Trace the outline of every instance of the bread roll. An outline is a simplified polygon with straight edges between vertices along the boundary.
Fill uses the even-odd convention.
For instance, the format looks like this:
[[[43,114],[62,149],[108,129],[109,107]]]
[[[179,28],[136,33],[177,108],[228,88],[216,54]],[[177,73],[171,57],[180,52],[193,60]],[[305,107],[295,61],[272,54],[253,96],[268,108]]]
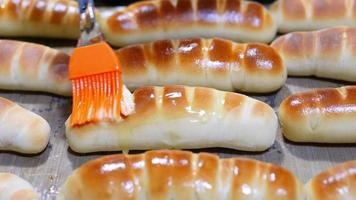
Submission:
[[[356,160],[346,162],[339,165],[321,173],[310,180],[306,186],[308,194],[309,200],[351,200],[356,198]]]
[[[34,154],[43,151],[47,145],[49,141],[50,127],[46,120],[34,113],[21,107],[18,105],[4,98],[0,98],[0,150],[14,151],[22,153]]]
[[[272,47],[281,55],[284,65],[287,67],[288,75],[299,76],[313,76],[353,82],[356,82],[356,28],[339,27],[337,28],[333,28],[312,32],[297,32],[288,34],[280,37],[272,43]]]
[[[69,56],[66,54],[51,48],[44,46],[25,42],[21,42],[9,40],[0,40],[0,89],[19,90],[42,91],[67,96],[71,95],[71,83],[68,78],[68,68]]]
[[[76,1],[68,0],[0,0],[0,36],[32,36],[58,38],[68,38],[75,39],[79,37],[79,21],[78,6]]]
[[[290,140],[298,142],[334,143],[356,143],[356,125],[355,121],[356,117],[356,86],[349,86],[347,87],[335,88],[317,89],[312,91],[301,93],[291,95],[282,102],[279,109],[279,117],[283,130],[284,136]]]
[[[205,86],[227,91],[261,92],[270,92],[276,90],[282,86],[286,80],[287,74],[286,70],[279,55],[270,47],[266,45],[257,43],[243,44],[239,44],[226,40],[216,38],[214,39],[196,39],[168,40],[164,40],[146,44],[136,45],[125,47],[117,51],[117,55],[122,64],[123,78],[124,82],[130,89],[150,85],[161,85],[178,84],[196,86]]]
[[[81,199],[92,200],[126,199],[139,200],[182,200],[200,200],[198,199],[211,200],[245,199],[252,200],[304,200],[305,195],[303,186],[299,180],[289,171],[281,167],[271,164],[249,159],[241,158],[219,159],[216,155],[204,153],[194,154],[184,151],[149,151],[143,154],[130,155],[120,154],[103,157],[84,164],[73,172],[62,187],[56,200],[77,200]]]
[[[122,46],[135,43],[139,43],[153,41],[163,39],[176,39],[194,37],[204,37],[208,38],[215,37],[221,37],[237,41],[250,42],[269,42],[275,37],[277,26],[269,12],[261,4],[240,0],[149,0],[139,2],[132,4],[125,8],[111,12],[105,12],[98,18],[102,29],[106,37],[111,44],[118,46]]]
[[[0,173],[0,200],[39,200],[39,197],[32,187],[28,182],[21,178],[13,174],[9,173]]]
[[[284,33],[296,31],[306,31],[315,30],[337,26],[343,26],[341,25],[356,27],[356,0],[277,0],[270,8],[273,17],[278,25],[278,31]]]
[[[272,108],[264,103],[240,94],[224,92],[208,88],[198,88],[179,86],[167,86],[165,87],[146,87],[138,89],[134,92],[135,113],[111,123],[98,122],[85,125],[71,127],[67,120],[66,127],[66,135],[70,146],[74,151],[82,153],[105,151],[132,150],[175,148],[179,149],[186,148],[222,147],[250,151],[264,151],[274,143],[278,128],[278,120]]]

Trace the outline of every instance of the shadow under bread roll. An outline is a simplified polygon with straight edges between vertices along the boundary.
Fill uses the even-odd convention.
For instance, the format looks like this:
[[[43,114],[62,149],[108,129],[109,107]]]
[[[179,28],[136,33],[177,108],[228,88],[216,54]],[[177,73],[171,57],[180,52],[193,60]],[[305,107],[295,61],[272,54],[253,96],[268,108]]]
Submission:
[[[66,123],[66,135],[69,145],[74,151],[82,153],[105,151],[135,150],[171,148],[182,149],[216,147],[220,147],[251,151],[263,151],[273,145],[278,129],[278,119],[272,108],[267,104],[244,95],[207,88],[179,86],[168,86],[164,87],[145,87],[137,89],[133,96],[135,106],[134,113],[112,122],[94,122],[79,126],[70,126],[70,117]]]
[[[70,0],[2,0],[0,3],[0,36],[12,37],[17,36],[43,37],[58,38],[64,38],[75,39],[79,37],[79,22],[78,5],[76,1]]]
[[[0,40],[0,89],[13,90],[36,91],[48,92],[60,95],[70,96],[72,91],[71,84],[68,77],[68,66],[69,56],[66,54],[57,50],[41,45],[32,43],[9,40]]]
[[[60,190],[57,200],[78,200],[82,199],[91,200],[127,199],[140,200],[148,199],[153,200],[227,200],[245,199],[252,200],[304,200],[305,196],[304,185],[289,171],[279,166],[272,164],[250,159],[240,158],[219,159],[216,155],[205,153],[194,154],[186,151],[175,151],[163,150],[161,151],[149,151],[143,154],[130,155],[120,154],[102,157],[88,162],[75,170],[68,178]]]
[[[179,39],[193,37],[203,37],[207,38],[216,37],[221,37],[242,42],[270,42],[276,35],[277,26],[268,10],[263,5],[253,2],[241,0],[226,0],[222,1],[216,0],[150,0],[148,1],[140,1],[132,4],[123,9],[121,9],[111,12],[103,12],[98,19],[104,34],[108,41],[113,45],[118,46],[122,46],[165,39]]]
[[[313,76],[353,82],[356,82],[356,28],[344,27],[336,27],[317,31],[305,32],[295,32],[284,35],[276,39],[271,45],[278,53],[281,57],[289,75],[294,76]]]
[[[356,143],[356,125],[355,121],[356,115],[356,86],[345,86],[347,87],[335,88],[324,88],[312,90],[307,92],[297,93],[286,98],[281,104],[279,110],[279,117],[282,128],[283,135],[288,139],[292,141],[299,142],[330,143]]]
[[[320,174],[312,178],[306,185],[306,189],[308,196],[308,200],[339,200],[356,199],[356,160],[340,163],[338,165],[320,173]]]
[[[116,53],[122,65],[123,79],[128,88],[132,90],[139,87],[150,85],[156,85],[161,86],[175,84],[194,86],[210,87],[226,91],[238,91],[260,93],[265,93],[274,91],[282,87],[285,82],[287,77],[287,73],[281,58],[277,52],[272,48],[264,44],[256,43],[239,44],[228,40],[217,38],[212,39],[190,38],[192,39],[170,40],[163,40],[145,44],[133,45],[119,49]]]
[[[296,31],[309,31],[338,26],[347,26],[356,27],[356,0],[278,0],[270,6],[270,10],[273,17],[278,25],[278,31],[282,33],[286,33]]]

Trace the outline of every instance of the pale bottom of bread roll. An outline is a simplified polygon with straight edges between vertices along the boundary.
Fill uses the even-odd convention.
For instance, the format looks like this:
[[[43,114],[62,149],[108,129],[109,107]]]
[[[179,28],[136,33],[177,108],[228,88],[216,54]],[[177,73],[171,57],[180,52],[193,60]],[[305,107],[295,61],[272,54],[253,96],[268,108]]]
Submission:
[[[62,25],[50,24],[48,21],[48,24],[28,22],[28,21],[23,22],[20,20],[13,20],[5,18],[0,18],[0,36],[15,37],[21,37],[25,36],[36,37],[62,38],[73,39],[77,39],[79,36],[79,27],[74,30],[64,24]]]
[[[38,200],[39,198],[37,194],[29,183],[21,178],[13,174],[7,173],[0,173],[0,200]]]
[[[282,33],[286,33],[298,31],[313,31],[322,29],[327,28],[339,26],[343,26],[356,27],[354,19],[350,18],[349,20],[345,20],[345,19],[341,20],[337,19],[331,20],[333,19],[321,20],[317,20],[313,19],[296,21],[297,20],[281,22],[279,26],[278,27],[278,32]]]
[[[218,26],[218,25],[213,26],[209,25],[205,27],[202,25],[191,26],[177,27],[177,29],[169,30],[160,29],[159,27],[151,31],[138,32],[132,33],[126,33],[122,34],[113,32],[107,29],[107,25],[102,27],[105,36],[108,41],[113,45],[119,46],[123,46],[133,44],[142,43],[165,39],[179,39],[197,37],[208,38],[219,37],[229,39],[234,41],[243,42],[258,42],[267,43],[271,41],[275,37],[276,33],[276,26],[264,31],[249,29],[247,30],[243,28],[240,29],[232,28],[222,25]]]
[[[169,148],[178,149],[190,149],[216,147],[229,148],[248,151],[263,151],[270,147],[274,142],[275,136],[278,126],[276,120],[272,119],[268,119],[269,123],[266,127],[266,121],[263,119],[256,119],[251,122],[245,119],[238,122],[232,117],[226,117],[225,122],[223,122],[217,118],[210,119],[203,122],[199,119],[190,118],[168,121],[163,116],[155,119],[151,124],[121,124],[103,123],[92,125],[88,125],[78,128],[67,128],[66,135],[70,146],[74,151],[83,153],[88,152],[108,151],[129,150],[140,150]]]

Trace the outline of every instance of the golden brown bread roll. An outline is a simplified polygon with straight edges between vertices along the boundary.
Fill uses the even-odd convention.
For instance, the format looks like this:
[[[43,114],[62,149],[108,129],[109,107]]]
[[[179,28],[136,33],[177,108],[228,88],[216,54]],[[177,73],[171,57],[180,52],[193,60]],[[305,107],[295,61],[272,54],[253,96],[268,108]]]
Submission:
[[[337,26],[347,26],[356,27],[356,0],[279,0],[272,4],[270,9],[274,19],[278,25],[278,31],[284,33],[296,31],[306,31],[315,30]]]
[[[28,182],[21,178],[13,174],[9,173],[0,173],[0,200],[39,200],[39,196],[38,195],[34,190],[33,188]]]
[[[215,37],[222,37],[236,41],[251,42],[270,42],[275,36],[277,27],[270,13],[261,4],[240,0],[149,0],[139,2],[132,4],[125,8],[111,12],[104,12],[99,19],[100,25],[106,37],[111,44],[121,46],[164,39],[177,39],[193,37],[204,37],[208,38]]]
[[[254,43],[246,44],[240,44],[218,38],[212,39],[203,39],[195,38],[193,39],[171,40],[163,40],[150,43],[125,47],[117,51],[117,55],[122,64],[123,78],[125,84],[131,89],[148,85],[161,85],[178,84],[194,86],[205,86],[227,91],[262,92],[270,92],[276,90],[282,86],[286,80],[287,74],[286,70],[278,53],[268,46],[263,44]]]
[[[244,199],[253,200],[305,200],[305,195],[304,188],[301,182],[289,171],[281,167],[271,164],[243,158],[219,159],[216,155],[204,153],[195,154],[185,151],[171,151],[164,150],[160,151],[149,151],[143,154],[131,155],[120,154],[103,157],[84,164],[73,172],[62,187],[56,200],[78,200],[82,199],[91,200],[127,199],[138,200],[144,199],[157,200],[199,200],[197,199],[212,200]]]
[[[74,151],[82,153],[102,151],[134,150],[172,148],[186,148],[221,147],[251,151],[260,151],[265,150],[273,144],[278,130],[278,119],[272,108],[264,103],[240,94],[220,91],[208,88],[176,86],[167,86],[165,87],[146,87],[138,89],[134,92],[135,113],[111,123],[98,122],[85,125],[70,127],[67,119],[66,128],[66,136],[70,146]]]
[[[69,38],[74,39],[79,37],[79,21],[78,6],[76,1],[68,0],[2,0],[0,3],[0,36],[36,36],[41,37],[64,38]]]
[[[314,177],[307,183],[306,188],[308,195],[308,200],[352,200],[356,198],[356,160],[353,160],[340,164],[337,166],[327,170]]]
[[[277,51],[282,58],[283,62],[287,69],[288,75],[299,76],[314,76],[347,81],[356,82],[356,28],[340,27],[311,32],[297,32],[288,34],[280,37],[273,42],[271,46]]]
[[[16,152],[33,154],[38,153],[44,150],[48,143],[49,139],[50,131],[50,127],[47,121],[38,115],[30,111],[25,109],[18,105],[4,98],[0,97],[0,150],[16,151]]]
[[[290,140],[298,142],[334,143],[356,143],[356,125],[355,121],[356,113],[356,86],[346,86],[348,87],[334,88],[317,89],[310,91],[291,95],[282,102],[279,109],[279,117],[283,131],[284,136]]]
[[[41,45],[24,42],[21,42],[9,40],[0,40],[0,89],[18,90],[41,91],[67,96],[71,95],[71,83],[68,78],[68,66],[69,56],[66,54],[54,49]]]

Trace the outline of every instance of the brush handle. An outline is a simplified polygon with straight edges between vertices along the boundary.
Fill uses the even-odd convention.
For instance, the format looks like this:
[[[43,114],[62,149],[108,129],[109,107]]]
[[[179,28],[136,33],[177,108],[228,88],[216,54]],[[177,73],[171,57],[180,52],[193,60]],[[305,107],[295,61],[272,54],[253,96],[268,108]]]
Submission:
[[[81,33],[80,38],[78,42],[78,46],[84,46],[103,41],[103,37],[98,24],[96,22],[94,1],[92,0],[79,0],[80,23],[80,29]]]

